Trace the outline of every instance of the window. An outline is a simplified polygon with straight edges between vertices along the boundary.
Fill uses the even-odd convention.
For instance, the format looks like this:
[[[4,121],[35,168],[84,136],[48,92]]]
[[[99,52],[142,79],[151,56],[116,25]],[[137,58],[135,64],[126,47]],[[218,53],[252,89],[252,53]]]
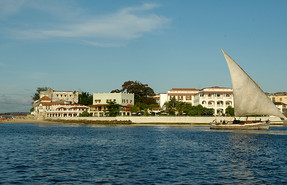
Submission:
[[[183,96],[178,96],[178,100],[183,100]]]
[[[191,100],[191,96],[186,96],[186,100]]]
[[[96,103],[101,103],[101,100],[100,99],[96,99],[95,102]]]

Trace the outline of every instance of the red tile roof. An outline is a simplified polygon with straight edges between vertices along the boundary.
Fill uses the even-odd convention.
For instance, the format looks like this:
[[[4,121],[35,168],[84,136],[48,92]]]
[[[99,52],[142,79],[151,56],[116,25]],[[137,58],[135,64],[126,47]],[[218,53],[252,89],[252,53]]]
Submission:
[[[47,102],[43,102],[41,103],[43,106],[47,106],[58,105],[67,105],[63,103],[61,103]]]
[[[109,104],[98,104],[94,105],[89,105],[89,107],[94,107],[107,106]]]
[[[202,90],[205,89],[232,89],[230,88],[224,87],[214,86],[212,87],[203,88]]]
[[[200,91],[200,89],[190,88],[173,88],[169,91]]]
[[[40,98],[40,100],[52,100],[48,97],[46,96],[42,96],[44,97]]]
[[[71,109],[89,109],[86,107],[70,107],[72,108],[68,108]]]
[[[168,93],[169,96],[173,95],[171,96],[178,96],[176,95],[181,96],[185,96],[194,95],[198,93]]]

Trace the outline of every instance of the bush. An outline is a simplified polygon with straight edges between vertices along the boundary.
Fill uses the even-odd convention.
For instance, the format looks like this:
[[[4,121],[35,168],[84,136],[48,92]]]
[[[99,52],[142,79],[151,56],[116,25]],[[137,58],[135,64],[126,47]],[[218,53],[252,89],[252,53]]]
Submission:
[[[89,117],[90,116],[89,112],[85,111],[81,113],[80,117]]]

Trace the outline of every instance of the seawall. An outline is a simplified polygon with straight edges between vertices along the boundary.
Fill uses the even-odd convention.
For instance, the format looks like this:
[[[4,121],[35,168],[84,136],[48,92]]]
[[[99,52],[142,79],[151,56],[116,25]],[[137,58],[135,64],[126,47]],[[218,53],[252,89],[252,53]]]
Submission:
[[[61,120],[66,122],[68,121],[75,122],[79,121],[80,122],[97,122],[102,123],[109,122],[122,123],[145,124],[208,124],[214,120],[217,119],[215,120],[221,121],[219,120],[231,121],[235,118],[233,117],[199,117],[177,116],[130,116],[132,117],[126,116],[120,116],[116,117],[65,117],[49,118],[50,121],[61,121]],[[262,119],[260,120],[265,120],[269,119],[270,120],[270,124],[278,125],[282,124],[282,122],[279,118],[275,117],[249,117],[248,120],[257,120]],[[240,120],[246,120],[246,117],[241,117]]]

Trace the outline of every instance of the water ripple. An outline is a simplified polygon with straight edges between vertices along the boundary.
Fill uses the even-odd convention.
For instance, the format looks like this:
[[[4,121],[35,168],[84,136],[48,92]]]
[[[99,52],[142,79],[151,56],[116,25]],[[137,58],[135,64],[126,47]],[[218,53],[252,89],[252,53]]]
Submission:
[[[287,184],[287,160],[286,155],[287,127],[273,127],[268,131],[212,131],[206,126],[192,127],[188,126],[184,127],[141,126],[137,127],[127,126],[106,126],[96,127],[85,125],[66,125],[16,124],[0,124],[0,184],[92,184],[96,183],[103,184]]]

